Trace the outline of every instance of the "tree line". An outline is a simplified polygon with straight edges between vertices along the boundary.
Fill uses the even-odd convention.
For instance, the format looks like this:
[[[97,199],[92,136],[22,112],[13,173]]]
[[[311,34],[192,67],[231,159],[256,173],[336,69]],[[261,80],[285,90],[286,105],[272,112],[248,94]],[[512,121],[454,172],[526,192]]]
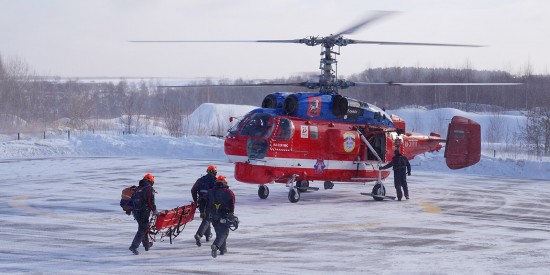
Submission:
[[[123,79],[115,82],[85,82],[78,79],[59,81],[44,80],[33,72],[27,64],[19,59],[4,60],[0,54],[0,133],[16,130],[22,127],[41,129],[52,128],[56,121],[67,118],[69,127],[76,129],[87,129],[98,126],[89,124],[94,119],[120,118],[126,133],[137,133],[146,119],[158,121],[175,137],[183,134],[182,119],[204,102],[260,106],[264,96],[274,92],[313,92],[300,87],[279,87],[275,86],[247,87],[207,86],[217,84],[253,84],[254,80],[206,80],[187,84],[206,86],[199,87],[161,88],[157,80],[127,81]],[[416,105],[434,108],[451,106],[471,112],[474,106],[490,106],[496,112],[507,110],[525,110],[530,122],[524,133],[537,150],[550,154],[550,76],[533,74],[528,67],[520,76],[503,71],[476,70],[468,67],[459,69],[410,67],[391,67],[386,68],[367,68],[362,72],[349,76],[347,80],[359,82],[416,82],[420,83],[449,82],[516,82],[524,85],[504,86],[362,86],[341,90],[341,94],[371,103],[389,109],[394,109],[408,105]],[[300,75],[270,81],[274,83],[295,83],[309,80],[310,76]]]

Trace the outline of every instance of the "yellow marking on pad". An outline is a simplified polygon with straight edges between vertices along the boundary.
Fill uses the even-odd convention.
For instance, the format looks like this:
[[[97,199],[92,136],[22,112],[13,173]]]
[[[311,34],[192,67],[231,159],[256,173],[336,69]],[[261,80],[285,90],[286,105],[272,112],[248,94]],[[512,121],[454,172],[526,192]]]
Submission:
[[[441,213],[441,209],[436,205],[432,203],[426,202],[418,202],[419,205],[423,208],[424,212],[435,214],[439,214]]]

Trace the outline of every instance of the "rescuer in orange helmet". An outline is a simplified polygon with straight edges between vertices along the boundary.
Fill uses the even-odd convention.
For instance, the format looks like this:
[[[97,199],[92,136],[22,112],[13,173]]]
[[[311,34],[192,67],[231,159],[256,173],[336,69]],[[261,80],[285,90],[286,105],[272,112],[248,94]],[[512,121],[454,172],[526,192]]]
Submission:
[[[220,251],[220,255],[224,255],[227,251],[226,241],[229,234],[230,226],[238,227],[238,218],[234,216],[235,202],[235,198],[234,193],[230,190],[225,177],[220,175],[216,180],[215,187],[208,192],[207,205],[207,215],[210,220],[211,221],[216,233],[216,237],[211,247],[211,254],[214,259],[217,255],[218,251]]]
[[[141,242],[143,244],[145,251],[148,251],[153,244],[149,240],[148,232],[149,218],[152,211],[156,216],[158,213],[155,202],[155,192],[153,187],[155,180],[153,176],[148,172],[139,182],[139,186],[135,190],[132,196],[133,206],[132,212],[135,219],[138,224],[138,230],[129,249],[136,255],[140,254],[137,250]]]
[[[198,205],[200,212],[200,216],[202,221],[194,236],[197,246],[201,247],[201,239],[203,235],[206,236],[207,243],[212,237],[210,222],[206,217],[205,210],[206,206],[207,194],[209,190],[213,188],[216,181],[217,169],[215,165],[209,165],[206,170],[207,173],[196,181],[191,190],[193,201]]]

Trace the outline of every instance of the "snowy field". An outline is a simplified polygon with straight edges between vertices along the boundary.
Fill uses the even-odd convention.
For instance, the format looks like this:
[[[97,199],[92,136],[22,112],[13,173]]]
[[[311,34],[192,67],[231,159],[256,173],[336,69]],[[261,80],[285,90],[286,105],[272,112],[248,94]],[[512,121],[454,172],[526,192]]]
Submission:
[[[223,139],[193,136],[181,138],[139,135],[116,136],[91,134],[51,139],[0,141],[0,224],[0,274],[255,274],[259,272],[269,274],[468,274],[550,274],[550,162],[494,157],[484,154],[479,164],[465,169],[452,171],[445,166],[442,152],[421,155],[412,160],[413,171],[409,181],[411,200],[377,202],[359,193],[372,191],[372,184],[336,184],[333,190],[323,190],[302,194],[300,201],[294,204],[287,200],[288,189],[282,184],[270,185],[270,197],[266,200],[258,199],[257,186],[235,182],[233,175],[233,164],[227,163],[223,151]],[[228,241],[229,254],[212,259],[208,245],[197,247],[192,236],[200,223],[192,221],[171,245],[168,240],[155,243],[152,250],[136,256],[127,250],[138,227],[133,218],[124,214],[118,205],[122,188],[134,184],[146,173],[151,173],[156,177],[157,203],[159,209],[169,209],[189,203],[191,186],[210,164],[218,165],[219,174],[227,176],[236,196],[236,214],[241,222],[238,230],[230,233]],[[422,130],[415,113],[402,109],[402,116]],[[392,176],[386,180],[388,194],[395,195]],[[445,118],[456,110],[444,110],[432,116]],[[510,116],[508,125],[517,125],[517,118]],[[419,111],[423,117],[430,116],[430,111]],[[474,118],[482,122],[488,118],[479,116]],[[216,113],[215,117],[228,117],[223,113]],[[241,115],[232,108],[230,115]],[[322,187],[322,183],[314,182],[312,186]]]
[[[299,203],[293,204],[287,201],[287,188],[280,184],[270,185],[271,193],[267,200],[258,199],[256,186],[236,183],[232,176],[232,165],[221,161],[189,160],[172,158],[108,157],[81,158],[14,159],[1,161],[1,206],[0,272],[6,274],[145,274],[149,273],[172,274],[254,274],[259,272],[271,274],[362,274],[367,272],[390,274],[547,274],[550,269],[550,198],[549,181],[474,176],[414,171],[410,179],[411,200],[401,202],[389,201],[377,202],[358,193],[371,190],[373,184],[337,184],[333,190],[324,190],[303,194]],[[191,199],[189,190],[195,180],[211,162],[217,165],[220,174],[227,175],[237,200],[236,215],[242,220],[239,229],[231,233],[228,242],[229,254],[212,259],[208,245],[197,247],[192,237],[199,223],[192,221],[174,242],[156,242],[151,250],[135,256],[128,249],[137,227],[133,219],[121,212],[118,202],[122,187],[135,183],[146,171],[156,175],[157,206],[166,209],[189,203]]]

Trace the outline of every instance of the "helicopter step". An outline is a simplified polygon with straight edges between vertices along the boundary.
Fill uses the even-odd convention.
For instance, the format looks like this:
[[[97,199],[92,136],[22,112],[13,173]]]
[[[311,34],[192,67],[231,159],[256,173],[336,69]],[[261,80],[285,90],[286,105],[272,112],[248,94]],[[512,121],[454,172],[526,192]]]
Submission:
[[[384,199],[390,200],[394,200],[397,198],[394,196],[387,196],[379,195],[371,193],[366,193],[362,192],[361,195],[372,196],[374,198],[378,198],[383,200]]]

